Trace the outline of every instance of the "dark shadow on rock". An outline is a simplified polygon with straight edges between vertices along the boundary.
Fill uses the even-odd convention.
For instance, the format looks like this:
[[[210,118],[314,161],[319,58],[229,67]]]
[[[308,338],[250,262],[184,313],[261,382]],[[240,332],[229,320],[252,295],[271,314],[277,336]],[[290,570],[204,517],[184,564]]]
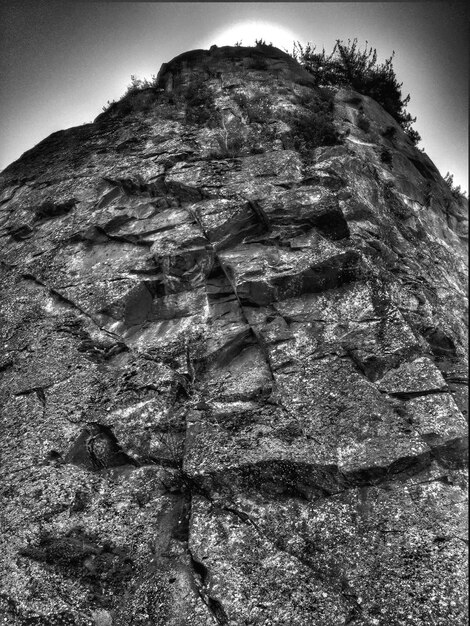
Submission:
[[[65,462],[80,466],[93,471],[126,465],[130,465],[139,466],[138,462],[123,451],[110,427],[94,422],[90,422],[82,431],[65,457]]]

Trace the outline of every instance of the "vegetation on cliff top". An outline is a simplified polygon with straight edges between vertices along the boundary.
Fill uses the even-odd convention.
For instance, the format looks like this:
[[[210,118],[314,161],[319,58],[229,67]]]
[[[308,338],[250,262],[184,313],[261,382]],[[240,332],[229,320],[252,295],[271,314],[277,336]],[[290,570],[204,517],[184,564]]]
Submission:
[[[410,98],[409,94],[403,99],[401,90],[402,84],[398,82],[393,66],[394,53],[380,65],[377,61],[377,51],[366,43],[364,49],[359,48],[357,39],[350,40],[346,43],[338,39],[331,54],[327,54],[324,48],[319,53],[314,45],[308,42],[305,47],[298,42],[294,46],[292,55],[315,79],[318,86],[341,86],[350,87],[361,94],[369,96],[378,102],[400,125],[415,145],[421,140],[419,133],[411,125],[417,120],[406,111]]]
[[[403,98],[401,90],[402,84],[398,82],[393,66],[394,53],[382,63],[377,62],[377,51],[366,43],[363,49],[359,47],[357,39],[344,42],[338,39],[331,53],[326,53],[324,47],[320,53],[310,42],[303,46],[300,42],[295,43],[291,56],[314,77],[316,85],[320,87],[349,87],[374,99],[398,122],[415,146],[421,139],[419,134],[412,126],[416,120],[406,109],[410,99],[410,94]],[[212,126],[218,117],[213,104],[209,88],[200,80],[197,85],[191,85],[183,95],[186,101],[186,121],[192,123],[207,123]],[[159,87],[156,76],[152,76],[151,80],[131,76],[131,82],[123,98],[146,89]],[[336,143],[337,139],[334,135],[333,127],[330,128],[328,112],[324,106],[321,111],[323,127],[323,118],[327,119],[326,135],[326,144]],[[256,47],[272,47],[261,40],[256,40]],[[315,143],[322,141],[323,137],[313,137]]]
[[[454,176],[448,171],[444,177],[445,182],[449,188],[455,200],[461,202],[466,199],[466,193],[461,191],[461,186],[459,185],[456,186],[454,183]]]

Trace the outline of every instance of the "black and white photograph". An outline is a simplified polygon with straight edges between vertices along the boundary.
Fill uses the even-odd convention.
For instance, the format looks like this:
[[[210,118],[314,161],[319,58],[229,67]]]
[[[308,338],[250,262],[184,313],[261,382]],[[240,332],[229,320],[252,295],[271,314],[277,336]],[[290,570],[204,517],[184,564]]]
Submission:
[[[465,626],[468,622],[468,159],[469,9],[466,2],[186,2],[2,0],[0,18],[0,626]]]

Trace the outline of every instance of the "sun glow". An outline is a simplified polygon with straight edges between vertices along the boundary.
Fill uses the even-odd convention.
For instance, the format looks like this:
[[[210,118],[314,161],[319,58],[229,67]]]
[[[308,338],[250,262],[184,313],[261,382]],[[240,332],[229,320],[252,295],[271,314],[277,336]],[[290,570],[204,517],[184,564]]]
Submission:
[[[222,46],[240,44],[243,46],[255,46],[255,40],[263,39],[267,44],[271,43],[276,47],[292,52],[293,44],[298,38],[294,32],[276,24],[264,21],[247,20],[236,24],[230,27],[217,32],[209,39],[204,40],[203,48],[207,48],[213,45]]]

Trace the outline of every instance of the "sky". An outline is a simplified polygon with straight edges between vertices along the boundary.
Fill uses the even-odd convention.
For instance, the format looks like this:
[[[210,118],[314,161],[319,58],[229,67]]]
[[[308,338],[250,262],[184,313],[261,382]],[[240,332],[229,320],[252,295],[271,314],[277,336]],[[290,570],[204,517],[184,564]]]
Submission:
[[[291,52],[294,41],[309,42],[330,52],[336,39],[357,39],[377,49],[379,60],[386,60],[395,50],[394,67],[404,95],[411,94],[408,111],[418,118],[415,127],[422,136],[421,145],[443,175],[448,171],[454,175],[454,182],[468,192],[468,103],[469,13],[465,2],[275,2],[116,2],[60,0],[2,0],[0,7],[0,171],[52,132],[92,121],[107,103],[122,96],[132,75],[149,78],[157,73],[162,63],[185,51],[217,45],[253,45],[256,37]]]

